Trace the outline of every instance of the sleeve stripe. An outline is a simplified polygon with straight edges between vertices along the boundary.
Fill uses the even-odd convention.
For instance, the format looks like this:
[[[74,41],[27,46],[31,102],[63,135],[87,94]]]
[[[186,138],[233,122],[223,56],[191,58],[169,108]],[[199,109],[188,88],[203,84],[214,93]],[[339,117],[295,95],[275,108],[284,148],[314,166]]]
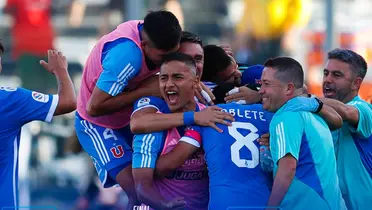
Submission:
[[[286,152],[286,141],[284,133],[284,130],[283,121],[276,126],[276,133],[278,137],[277,136],[278,152],[278,157],[279,159],[283,157],[285,157],[284,156]]]
[[[184,136],[179,140],[185,142],[194,146],[198,148],[200,148],[200,145],[198,141],[194,139],[189,137]]]
[[[113,89],[113,94],[116,95],[121,91],[124,86],[126,81],[127,81],[129,76],[136,70],[131,66],[129,70],[121,77],[123,78],[118,78],[118,80],[119,81],[115,82],[116,86],[114,90]]]
[[[58,105],[59,99],[59,95],[55,94],[57,95],[53,95],[53,97],[51,105],[47,115],[45,119],[45,122],[51,122],[52,119]]]
[[[151,166],[151,157],[152,143],[154,142],[155,138],[156,137],[151,134],[147,134],[149,135],[145,135],[143,139],[143,143],[141,147],[142,160],[141,163],[141,168],[147,168]]]
[[[158,111],[159,111],[158,107],[155,106],[150,104],[151,105],[146,105],[142,107],[138,108],[132,112],[131,116],[129,117],[132,118],[133,114],[136,112],[141,110],[145,108],[154,108]]]
[[[128,79],[128,77],[132,75],[135,71],[135,68],[129,63],[121,72],[118,76],[117,78],[118,78],[116,82],[114,83],[110,89],[109,94],[114,96],[118,94],[121,90],[124,85],[124,84]]]

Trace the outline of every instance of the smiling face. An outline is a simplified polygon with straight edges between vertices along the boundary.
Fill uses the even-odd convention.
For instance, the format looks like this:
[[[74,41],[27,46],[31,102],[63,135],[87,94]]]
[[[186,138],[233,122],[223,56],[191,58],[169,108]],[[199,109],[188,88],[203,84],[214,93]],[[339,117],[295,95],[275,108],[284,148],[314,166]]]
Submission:
[[[192,68],[196,68],[179,61],[169,61],[161,66],[160,74],[159,78],[160,82],[159,82],[161,94],[165,100],[169,107],[172,112],[180,112],[187,111],[192,106],[195,110],[194,91],[199,83],[198,77],[193,74]]]
[[[262,100],[263,108],[271,112],[275,112],[280,109],[281,106],[288,100],[288,96],[291,92],[290,89],[287,84],[282,83],[280,80],[276,79],[275,75],[277,71],[277,70],[271,67],[266,67],[263,71],[261,79],[262,79],[262,85],[259,91],[262,97]]]
[[[357,77],[353,72],[349,64],[336,59],[330,59],[327,63],[325,68],[323,72],[323,94],[326,98],[330,98],[338,100],[346,103],[352,99],[356,95],[359,88],[361,82],[361,78]]]

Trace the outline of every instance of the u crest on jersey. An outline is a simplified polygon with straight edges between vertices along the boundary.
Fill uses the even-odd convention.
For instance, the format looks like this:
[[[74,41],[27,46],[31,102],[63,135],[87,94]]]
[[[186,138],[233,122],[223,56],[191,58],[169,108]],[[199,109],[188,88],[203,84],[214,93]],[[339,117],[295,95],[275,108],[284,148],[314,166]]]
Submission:
[[[124,154],[124,150],[122,146],[123,145],[117,145],[119,146],[112,147],[110,150],[114,157],[117,158],[121,158]]]

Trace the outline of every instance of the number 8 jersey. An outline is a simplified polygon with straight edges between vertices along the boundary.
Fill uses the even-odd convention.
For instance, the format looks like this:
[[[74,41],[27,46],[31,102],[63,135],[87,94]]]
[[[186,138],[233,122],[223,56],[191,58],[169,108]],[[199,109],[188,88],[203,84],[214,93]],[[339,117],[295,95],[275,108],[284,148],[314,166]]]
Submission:
[[[247,105],[241,105],[234,103],[218,105],[226,112],[233,114],[235,119],[231,126],[227,126],[219,124],[218,127],[222,129],[223,133],[218,132],[212,128],[206,127],[192,126],[187,129],[184,136],[181,140],[195,145],[195,142],[201,142],[203,150],[205,151],[205,158],[207,163],[210,180],[210,196],[209,209],[215,210],[238,209],[263,209],[265,206],[269,197],[272,181],[270,174],[263,172],[259,164],[259,145],[257,141],[260,136],[269,132],[269,125],[273,114],[269,112],[264,111],[261,104]]]

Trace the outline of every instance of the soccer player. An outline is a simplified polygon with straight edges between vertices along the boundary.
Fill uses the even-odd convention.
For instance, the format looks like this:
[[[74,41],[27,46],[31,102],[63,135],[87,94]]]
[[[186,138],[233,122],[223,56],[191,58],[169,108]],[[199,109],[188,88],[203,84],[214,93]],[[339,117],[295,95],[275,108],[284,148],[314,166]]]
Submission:
[[[240,85],[241,81],[242,73],[238,70],[238,66],[234,58],[226,53],[226,52],[223,48],[216,45],[208,45],[203,47],[205,56],[204,57],[204,65],[203,74],[201,78],[202,81],[206,81],[214,83],[216,85],[224,83],[233,83],[236,85]],[[210,83],[210,88],[214,86]]]
[[[341,194],[336,168],[336,161],[331,134],[328,127],[323,119],[319,116],[313,113],[307,112],[295,112],[286,110],[287,102],[301,95],[303,91],[303,83],[304,77],[302,68],[300,64],[292,58],[284,57],[280,57],[267,60],[264,64],[265,68],[262,75],[262,85],[260,90],[263,100],[263,108],[267,110],[275,113],[270,125],[270,147],[272,156],[274,163],[274,181],[271,194],[267,206],[279,206],[283,209],[332,209],[336,210],[347,209]],[[322,108],[322,104],[319,100],[319,108],[316,113]]]
[[[133,103],[142,96],[159,95],[158,78],[154,75],[158,72],[163,55],[178,50],[181,33],[181,28],[177,19],[170,11],[155,11],[148,14],[143,21],[129,21],[119,25],[115,30],[101,38],[92,51],[84,67],[82,83],[77,102],[77,110],[75,124],[76,131],[79,141],[84,149],[91,157],[104,188],[119,184],[127,194],[129,198],[128,209],[132,209],[133,204],[137,201],[130,166],[132,157],[131,144],[133,136],[130,131],[129,124]]]
[[[163,132],[136,135],[134,139],[133,154],[133,175],[135,182],[138,195],[142,202],[156,209],[170,209],[186,205],[186,209],[206,209],[208,204],[208,178],[204,158],[202,153],[198,152],[189,158],[175,173],[169,174],[164,178],[154,180],[156,161],[160,155],[163,155],[171,151],[183,134],[184,128],[182,125],[189,125],[194,123],[194,115],[196,120],[204,114],[198,111],[205,107],[200,104],[195,102],[193,93],[199,83],[199,79],[196,75],[196,65],[191,56],[180,53],[174,53],[166,56],[159,75],[160,85],[160,90],[165,100],[154,98],[143,98],[137,102],[137,110],[151,107],[161,113],[168,113],[172,112],[174,114],[157,114],[160,115],[178,115],[181,119],[164,121],[151,119],[152,117],[146,118],[152,122],[147,124],[157,124],[162,129],[170,129]],[[157,167],[158,174],[162,175],[166,173]],[[220,112],[221,117],[230,115]],[[212,112],[212,117],[219,114],[216,112]],[[208,112],[204,112],[206,118],[208,118]],[[135,112],[131,120],[134,119],[137,112]],[[138,123],[142,119],[136,119]],[[163,125],[169,125],[168,128]],[[182,112],[190,111],[186,113]]]
[[[48,71],[56,76],[58,87],[58,95],[47,95],[37,92],[21,88],[0,87],[0,119],[2,123],[0,125],[0,138],[1,144],[0,148],[1,152],[0,159],[0,190],[1,194],[0,201],[0,209],[18,209],[18,152],[20,141],[21,127],[29,122],[36,120],[51,122],[53,116],[68,113],[76,109],[76,99],[74,87],[67,71],[67,63],[66,59],[61,52],[50,50],[48,52],[48,62],[42,61],[39,63]],[[4,49],[0,42],[0,60],[1,62],[1,55]],[[0,63],[0,72],[2,68]]]
[[[340,114],[344,121],[344,126],[340,129],[332,132],[337,162],[337,170],[342,194],[348,209],[369,209],[372,205],[372,105],[361,99],[358,95],[358,91],[367,72],[367,64],[363,57],[350,50],[336,49],[328,52],[328,61],[324,69],[323,84],[323,93],[325,98],[321,98],[324,104],[331,106]]]

